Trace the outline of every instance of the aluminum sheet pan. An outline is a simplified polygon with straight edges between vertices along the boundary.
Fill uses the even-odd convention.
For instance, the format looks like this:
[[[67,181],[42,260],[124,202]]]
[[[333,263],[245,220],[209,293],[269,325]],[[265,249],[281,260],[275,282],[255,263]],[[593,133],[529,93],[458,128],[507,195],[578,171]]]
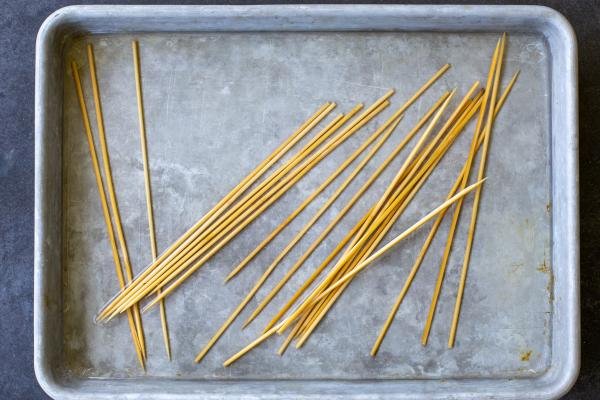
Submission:
[[[54,398],[311,398],[326,395],[330,398],[554,398],[567,391],[577,375],[579,355],[576,76],[576,49],[571,27],[558,13],[544,7],[440,6],[278,6],[186,7],[75,6],[56,11],[41,27],[37,43],[36,90],[35,365],[40,385]],[[165,359],[157,312],[144,317],[150,356],[146,374],[138,368],[124,318],[105,326],[94,325],[91,317],[118,288],[68,63],[72,58],[80,64],[89,106],[92,102],[84,45],[94,43],[115,182],[134,270],[138,272],[150,261],[130,43],[135,37],[140,43],[158,245],[164,250],[324,101],[336,101],[341,112],[361,101],[369,104],[391,87],[397,90],[390,107],[375,121],[380,123],[446,61],[454,66],[410,110],[382,151],[286,259],[240,318],[198,366],[191,360],[245,294],[259,274],[320,204],[312,205],[231,283],[222,285],[225,275],[375,128],[373,122],[343,145],[173,294],[167,302],[174,360]],[[448,351],[446,343],[468,223],[464,217],[458,235],[428,347],[418,344],[449,222],[443,225],[376,359],[368,352],[428,231],[422,229],[354,281],[300,352],[290,349],[282,359],[274,353],[280,340],[270,340],[227,369],[221,362],[255,337],[274,312],[379,195],[407,153],[402,154],[253,325],[242,331],[241,322],[392,148],[442,92],[456,87],[463,94],[476,78],[484,81],[493,45],[502,30],[509,34],[503,83],[519,68],[522,74],[495,125],[479,221],[456,347]],[[398,233],[442,200],[464,160],[472,125],[449,153],[391,233]]]

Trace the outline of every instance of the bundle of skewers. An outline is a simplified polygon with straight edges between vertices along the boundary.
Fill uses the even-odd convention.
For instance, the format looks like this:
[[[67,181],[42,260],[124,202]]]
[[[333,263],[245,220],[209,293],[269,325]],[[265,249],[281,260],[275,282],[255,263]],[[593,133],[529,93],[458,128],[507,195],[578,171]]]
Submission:
[[[446,214],[452,209],[452,217],[421,341],[423,345],[427,344],[465,196],[474,196],[458,289],[448,340],[448,348],[454,346],[474,237],[491,136],[495,120],[518,77],[518,71],[501,92],[500,83],[506,38],[503,34],[494,49],[485,86],[476,81],[453,108],[450,103],[457,97],[456,90],[442,94],[335,215],[326,222],[316,238],[257,305],[244,322],[244,327],[255,321],[300,268],[311,268],[306,262],[333,230],[413,139],[417,139],[391,180],[381,195],[335,247],[312,271],[310,275],[270,319],[259,337],[223,363],[226,367],[275,334],[285,334],[278,352],[281,356],[292,342],[300,349],[357,275],[413,233],[431,221],[431,228],[371,350],[371,355],[375,357],[397,313]],[[138,42],[132,45],[151,252],[153,262],[137,276],[133,276],[112,179],[93,49],[88,44],[88,59],[104,175],[101,170],[77,65],[73,62],[71,66],[110,243],[120,290],[98,313],[96,321],[108,321],[123,313],[127,316],[134,346],[139,362],[144,366],[146,353],[141,314],[159,306],[165,347],[170,359],[169,335],[164,301],[184,282],[251,224],[330,154],[390,106],[394,90],[390,90],[365,110],[362,104],[325,122],[337,104],[331,102],[325,103],[187,231],[158,256],[156,245],[146,139]],[[407,110],[451,67],[447,64],[443,66],[369,136],[247,255],[229,273],[226,282],[234,278],[295,219],[345,172],[346,176],[261,274],[251,289],[196,356],[195,361],[200,362],[224,333],[249,305],[268,279],[311,228],[319,222],[396,130]],[[473,119],[476,123],[463,165],[442,203],[385,244],[386,237],[446,154]]]

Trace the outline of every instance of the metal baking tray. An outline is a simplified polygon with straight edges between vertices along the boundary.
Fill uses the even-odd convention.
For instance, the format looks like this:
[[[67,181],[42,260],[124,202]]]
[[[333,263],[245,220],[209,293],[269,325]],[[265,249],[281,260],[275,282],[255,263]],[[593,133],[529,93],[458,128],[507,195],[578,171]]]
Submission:
[[[571,27],[561,15],[551,9],[532,6],[391,6],[341,5],[275,6],[73,6],[56,11],[39,30],[36,55],[35,236],[34,362],[37,379],[45,391],[56,399],[326,398],[363,399],[549,399],[565,394],[577,377],[579,362],[578,203],[576,45]],[[192,358],[234,307],[268,263],[311,213],[307,211],[229,285],[220,284],[228,271],[373,129],[374,123],[340,148],[167,300],[174,360],[165,360],[156,312],[145,317],[149,354],[147,373],[138,368],[123,317],[106,326],[95,325],[92,317],[117,287],[68,65],[70,58],[82,65],[83,84],[91,104],[84,44],[94,43],[116,187],[134,268],[138,272],[150,261],[145,214],[130,40],[140,39],[151,169],[159,249],[171,243],[325,100],[336,101],[342,111],[361,101],[369,103],[393,86],[397,91],[391,106],[378,121],[387,116],[440,66],[449,61],[454,67],[408,111],[397,132],[375,159],[380,160],[442,91],[457,87],[462,94],[476,78],[483,80],[498,33],[509,32],[504,82],[518,68],[522,74],[498,119],[492,141],[486,182],[456,348],[445,348],[462,251],[454,251],[429,345],[421,348],[419,340],[444,239],[439,234],[376,359],[368,352],[428,230],[420,231],[357,278],[304,347],[280,357],[274,353],[280,342],[271,339],[227,369],[221,362],[256,337],[267,318],[285,298],[279,295],[252,326],[241,331],[241,317],[199,365]],[[397,225],[396,233],[440,202],[464,158],[470,134],[463,135]],[[315,265],[378,194],[398,164],[394,164],[307,263]],[[305,238],[274,275],[280,277],[309,242]],[[319,224],[324,224],[365,178],[365,172]],[[465,222],[460,224],[455,249],[464,248]],[[307,265],[292,282],[292,288],[311,270]],[[319,226],[307,236],[311,240],[319,231]]]

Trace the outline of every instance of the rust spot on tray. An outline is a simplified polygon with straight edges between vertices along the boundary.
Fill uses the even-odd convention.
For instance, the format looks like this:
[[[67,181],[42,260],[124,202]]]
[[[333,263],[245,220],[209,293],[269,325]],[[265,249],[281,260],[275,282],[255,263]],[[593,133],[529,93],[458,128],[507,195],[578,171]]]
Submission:
[[[540,272],[549,274],[551,272],[549,267],[545,259],[544,259],[542,263],[538,266],[537,270]]]
[[[521,352],[520,356],[520,360],[524,362],[525,362],[529,361],[532,354],[532,351],[530,350],[522,352]]]
[[[546,290],[549,296],[549,301],[551,304],[554,300],[553,285],[554,287],[554,276],[548,263],[545,258],[544,259],[540,265],[538,266],[537,271],[538,271],[547,275],[548,275],[548,282],[546,286]]]

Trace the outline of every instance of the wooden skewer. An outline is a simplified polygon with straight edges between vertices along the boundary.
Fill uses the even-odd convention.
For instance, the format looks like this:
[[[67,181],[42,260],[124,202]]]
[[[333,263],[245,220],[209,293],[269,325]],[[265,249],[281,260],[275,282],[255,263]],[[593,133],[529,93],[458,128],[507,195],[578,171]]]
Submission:
[[[266,305],[276,294],[306,260],[337,224],[350,210],[372,184],[383,172],[402,150],[406,145],[426,123],[445,100],[450,93],[446,91],[436,102],[396,147],[385,160],[369,178],[344,207],[335,217],[321,234],[311,245],[307,251],[288,272],[284,277],[262,302]],[[318,267],[313,273],[280,310],[264,329],[265,332],[277,323],[281,318],[312,283],[322,271],[337,255],[360,228],[366,219],[367,215],[356,225]]]
[[[402,289],[397,297],[395,302],[376,340],[372,348],[371,353],[372,356],[376,356],[379,348],[395,316],[400,305],[409,289],[412,282],[418,271],[430,245],[439,227],[448,208],[447,207],[444,211],[440,212],[429,233],[409,274]],[[458,178],[447,196],[447,199],[451,198],[457,191],[462,178],[465,174],[466,166],[461,171]],[[462,198],[457,201],[460,202],[465,198]]]
[[[376,229],[374,234],[369,236],[367,243],[361,247],[358,253],[336,273],[331,282],[337,281],[343,275],[354,268],[359,263],[371,254],[406,208],[428,178],[464,125],[459,122],[458,126],[451,131],[449,137],[441,143],[437,150],[432,154],[430,161],[423,166],[418,174],[414,176],[407,185],[398,187],[392,197],[396,199],[383,209],[382,214],[384,220],[374,219],[372,227]],[[350,282],[349,279],[329,294],[323,293],[315,299],[316,305],[312,307],[311,314],[302,331],[302,336],[296,344],[297,348],[301,347]],[[421,167],[417,159],[408,169],[412,170]],[[462,119],[470,118],[469,108]]]
[[[102,158],[108,194],[109,203],[117,232],[117,236],[125,268],[127,283],[133,279],[133,275],[126,243],[121,221],[119,209],[113,182],[109,155],[104,126],[104,122],[98,82],[94,55],[92,44],[87,44],[87,52],[96,116]],[[135,307],[133,311],[135,323],[142,355],[146,358],[146,351],[144,333],[140,314],[139,307]]]
[[[443,283],[446,268],[453,242],[454,234],[464,199],[460,199],[457,203],[454,211],[451,225],[446,242],[443,257],[440,266],[430,306],[426,323],[421,339],[421,343],[424,347],[427,343],[435,313],[436,306]],[[502,107],[518,76],[518,71],[508,84],[496,106],[494,112],[494,118]],[[480,132],[477,145],[478,148],[483,144],[484,134]],[[468,173],[462,176],[462,182],[461,187],[465,187],[468,177]],[[468,170],[470,171],[474,156],[469,161]]]
[[[222,199],[205,215],[163,253],[148,267],[144,270],[136,280],[142,279],[155,268],[171,259],[173,254],[176,254],[176,250],[183,248],[189,243],[190,237],[210,219],[219,214],[233,204],[244,191],[264,174],[264,172],[280,159],[300,140],[314,127],[316,121],[319,121],[327,115],[331,109],[331,103],[328,102],[323,105],[290,136],[282,143]],[[110,306],[115,304],[118,299],[117,295],[109,304],[102,309],[97,319],[101,319],[108,314],[111,310]],[[123,295],[122,291],[119,295]]]
[[[195,362],[199,362],[208,352],[220,337],[243,310],[262,286],[267,279],[277,266],[282,256],[278,256],[257,281],[253,287],[242,301],[236,308],[196,357]],[[380,141],[373,148],[349,176],[349,178],[357,175],[358,173],[375,154],[392,132],[394,125],[392,125],[392,129],[388,129]],[[389,124],[395,122],[391,118],[362,144],[347,160],[356,158],[363,150],[387,128]],[[340,187],[342,190],[350,183],[351,179],[347,179]],[[348,165],[350,163],[343,162],[341,166]],[[398,115],[392,116],[398,118]],[[287,245],[286,249],[291,246]],[[302,233],[304,229],[299,232]]]
[[[359,164],[355,168],[335,191],[326,201],[313,216],[300,230],[296,235],[280,253],[274,260],[266,271],[272,271],[291,250],[304,236],[310,229],[331,206],[362,170],[386,141],[395,129],[403,116],[395,114],[371,136],[378,137],[382,131],[384,135]],[[243,324],[243,328],[247,326],[258,314],[262,308],[257,308],[248,318]],[[363,150],[362,146],[358,149]],[[388,129],[389,122],[391,124]]]
[[[147,138],[145,126],[145,116],[143,104],[143,96],[141,82],[141,72],[139,52],[139,43],[135,39],[132,43],[132,50],[134,66],[135,82],[137,102],[140,137],[144,174],[144,179],[148,222],[151,252],[152,260],[154,261],[158,258],[154,222],[152,196],[147,145]],[[167,358],[171,361],[171,350],[167,320],[164,300],[160,302],[160,314],[161,326]]]
[[[104,218],[112,253],[116,273],[120,287],[125,287],[125,282],[120,259],[117,247],[116,240],[110,216],[104,186],[101,175],[98,157],[96,151],[88,113],[81,82],[76,63],[71,61],[71,69],[82,117],[84,128],[86,134],[91,160],[102,208]],[[144,360],[139,343],[136,329],[133,317],[132,310],[128,310],[127,315],[129,326],[137,357],[141,366],[145,371],[145,365]]]
[[[357,126],[350,131],[345,130],[329,141],[327,145],[311,156],[295,169],[283,180],[277,183],[265,196],[265,202],[256,202],[254,207],[246,210],[237,221],[229,226],[229,229],[236,228],[215,247],[212,246],[229,231],[224,231],[205,246],[204,249],[213,248],[206,255],[189,269],[193,270],[197,269],[231,239],[282,195],[337,146],[367,122],[390,103],[386,101],[369,114],[368,118],[363,118],[359,124],[354,124]],[[179,263],[165,271],[162,275],[169,277],[173,277],[194,260],[190,259],[181,265]],[[150,289],[146,288],[144,293],[136,295],[138,300],[155,287],[160,284],[164,285],[165,279],[164,277],[160,280],[156,280],[150,284]],[[339,123],[332,127],[333,130],[338,129]],[[123,309],[116,311],[121,312]]]
[[[310,245],[308,249],[293,266],[289,269],[287,273],[259,304],[249,319],[253,318],[263,310],[291,277],[303,264],[319,245],[333,229],[337,224],[355,204],[394,159],[405,146],[424,125],[445,100],[449,96],[449,91],[440,97],[436,102],[418,122],[415,126],[397,146],[392,152],[355,194],[351,199],[330,223],[314,242]],[[291,305],[288,301],[289,306],[279,311],[278,316],[271,321],[265,330],[274,324],[287,310]],[[326,266],[329,262],[321,265],[317,270]]]
[[[336,293],[333,293],[331,304],[336,300],[353,277],[364,268],[387,252],[397,244],[418,229],[444,209],[448,207],[454,202],[467,194],[481,185],[484,180],[482,180],[457,193],[455,196],[443,203],[408,229],[389,242],[379,250],[361,262],[316,297],[315,301],[318,301],[330,294],[337,288],[341,288]],[[328,307],[321,312],[320,317],[313,322],[311,327],[303,336],[298,343],[298,346],[301,346],[317,324],[328,309]]]
[[[359,156],[366,147],[372,143],[383,130],[381,128],[366,141],[349,157],[316,189],[274,230],[236,267],[231,272],[227,277],[226,280],[227,281],[237,274],[241,269],[247,265],[249,261],[255,257],[259,252],[299,214],[325,189]],[[394,115],[398,115],[397,111]]]
[[[351,129],[343,131],[330,141],[322,150],[318,152],[306,162],[300,165],[298,174],[294,174],[289,182],[281,181],[287,183],[276,194],[268,199],[251,218],[246,219],[243,225],[232,224],[235,226],[234,232],[238,232],[276,200],[323,159],[351,135],[359,129],[382,110],[390,104],[386,101],[370,113],[368,117],[363,119]],[[163,298],[169,294],[202,265],[208,259],[205,257],[199,262],[198,262],[184,272],[182,267],[172,272],[166,279],[161,282],[159,288],[172,280],[180,273],[183,273],[161,293],[156,299],[151,301],[145,308],[146,311],[155,304],[158,299]],[[232,237],[227,237],[227,242]],[[212,250],[209,254],[215,254]]]
[[[448,137],[441,143],[428,161],[406,186],[397,188],[392,198],[396,198],[384,210],[379,218],[375,219],[369,231],[378,230],[373,237],[369,232],[364,236],[369,238],[367,244],[360,248],[358,256],[353,256],[353,261],[348,262],[334,275],[330,274],[330,282],[336,281],[340,275],[354,268],[357,262],[361,261],[371,253],[420,189],[441,159],[444,154],[476,110],[474,107],[469,107],[450,132]],[[311,312],[315,315],[309,321],[310,326],[305,330],[301,340],[297,343],[297,347],[301,347],[311,333],[349,283],[349,279],[340,287],[336,288],[330,287],[330,295],[322,291],[313,302],[317,304]],[[416,162],[408,169],[419,168],[420,164]]]
[[[258,187],[250,198],[247,197],[241,200],[234,209],[228,211],[227,219],[222,218],[218,222],[218,229],[211,229],[210,234],[214,237],[218,232],[220,228],[227,226],[231,223],[232,219],[238,217],[244,209],[260,199],[260,197],[271,187],[268,185]],[[336,129],[348,120],[350,116],[346,116],[339,125],[333,125],[337,128],[325,130],[323,135],[316,141],[303,151],[289,163],[283,167],[275,174],[277,178],[283,176],[304,159],[315,148],[325,140],[328,136],[336,131]],[[368,109],[359,117],[350,124],[345,130],[347,132],[353,128],[368,116],[372,116],[373,111],[383,104],[387,104],[387,98],[393,94],[393,90],[390,90],[372,106]],[[363,105],[360,105],[352,111],[357,111]],[[205,234],[201,239],[207,238]],[[277,182],[276,179],[272,181]]]
[[[277,184],[263,187],[258,194],[264,194],[263,198],[270,198],[267,203],[270,204],[279,197],[272,197],[274,192],[281,195],[294,183],[287,185],[285,191],[279,191],[279,188],[291,181],[295,182],[309,170],[298,176],[306,168],[311,168],[323,158],[325,153],[330,147],[342,143],[338,140],[344,140],[355,132],[390,103],[384,100],[385,96],[389,96],[391,92],[389,92],[377,102],[378,105],[374,110],[372,106],[367,110],[368,114],[363,113],[338,135],[335,140],[330,140],[327,145],[305,160],[291,172],[280,181],[271,180]],[[253,191],[250,195],[252,198],[253,208],[236,208],[237,212],[233,216],[238,218],[232,223],[231,208],[222,218],[226,217],[230,219],[225,223],[219,220],[220,225],[215,228],[210,230],[209,237],[214,239],[211,243],[216,243],[215,234],[221,233],[217,237],[222,237],[226,232],[221,234],[223,228],[236,226],[250,213],[258,207],[263,211],[265,208],[257,198]],[[159,278],[165,274],[164,270],[171,271],[176,269],[180,271],[192,262],[191,255],[200,256],[196,253],[202,249],[208,249],[212,244],[206,245],[207,239],[196,244],[192,250],[186,251],[187,255],[173,266],[166,265],[158,273]],[[292,167],[298,164],[314,147],[314,145],[321,143],[321,137],[318,141],[301,151],[301,155],[290,160],[291,165],[287,166],[283,165],[283,172],[287,172]],[[338,122],[318,136],[322,136],[323,140],[338,129],[347,119],[347,115]],[[245,202],[246,197],[237,204],[245,203],[242,205],[247,206]],[[195,243],[199,240],[207,238],[202,235]],[[115,312],[123,312],[122,307]],[[358,111],[360,105],[352,111]],[[267,188],[271,190],[265,194],[264,193]],[[146,280],[153,278],[151,274]],[[157,282],[161,283],[155,279],[155,287]],[[274,174],[280,174],[280,170]],[[254,216],[260,215],[255,213]]]
[[[472,185],[469,190],[464,190],[453,196],[453,200],[449,199],[402,234],[398,236],[383,247],[371,256],[362,262],[352,271],[341,278],[318,295],[315,300],[322,298],[329,292],[340,286],[343,282],[351,278],[373,261],[381,256],[398,243],[436,215],[445,209],[456,200],[462,197],[479,185],[481,183]],[[453,134],[440,144],[437,151],[431,157],[421,170],[422,171],[413,178],[413,183],[407,184],[401,192],[408,193],[407,190],[411,191],[413,196],[417,192],[411,187],[418,184],[419,181],[424,174],[430,173],[440,160],[451,144],[462,130],[477,108],[474,106],[467,111],[453,130]],[[399,195],[385,210],[393,210],[397,203],[404,202],[407,206],[405,196]],[[384,212],[374,220],[377,223],[385,218],[386,213]]]
[[[406,106],[410,105],[418,96],[439,78],[449,67],[449,65],[446,65],[440,69],[411,99],[407,102]],[[114,309],[114,305],[117,301],[121,301],[117,299],[112,302]],[[107,314],[108,316],[108,312],[106,312],[101,316],[105,318]]]
[[[294,305],[297,300],[308,288],[321,273],[341,251],[345,247],[358,231],[366,220],[368,212],[345,236],[319,266],[294,294],[288,301],[271,320],[263,330],[263,333],[267,331],[278,323],[282,316]]]
[[[302,304],[289,316],[284,320],[282,326],[277,333],[282,333],[301,314],[308,305],[312,304],[312,300],[327,286],[330,284],[335,274],[347,261],[351,259],[372,232],[365,231],[371,226],[373,226],[372,222],[383,206],[397,184],[408,170],[408,168],[417,155],[418,152],[433,129],[447,106],[453,95],[449,95],[446,99],[415,146],[411,151],[404,163],[383,195],[375,206],[374,210],[369,216],[355,237],[358,242],[352,243],[333,268],[328,277],[319,284]],[[380,216],[380,220],[384,218]]]
[[[476,224],[481,193],[481,189],[478,189],[475,193],[471,216],[471,220],[468,233],[464,259],[459,284],[448,342],[448,348],[452,348],[454,345],[461,306],[472,247],[473,238]],[[478,179],[484,175],[489,144],[489,140],[491,133],[497,94],[502,67],[506,35],[502,34],[500,48],[496,63],[494,81],[490,102],[490,109],[486,123],[483,147],[478,172]]]
[[[113,307],[112,312],[107,319],[113,318],[116,314],[122,311],[122,305],[139,292],[147,289],[147,286],[153,282],[157,282],[157,278],[165,274],[165,271],[170,271],[187,261],[191,262],[190,258],[206,243],[206,234],[202,233],[198,236],[194,235],[187,240],[191,240],[188,247],[172,255],[173,257],[167,262],[163,263],[137,282],[137,286],[120,295],[121,299],[116,302],[116,307]],[[296,158],[301,157],[305,154],[317,143],[319,143],[331,134],[329,131],[337,129],[342,122],[346,120],[346,116],[340,116],[319,133],[293,157],[279,169],[267,178],[236,204],[235,209],[231,208],[214,223],[217,226],[214,231],[210,230],[209,234],[214,233],[223,219],[231,216],[232,210],[239,211],[239,204],[245,203],[248,198],[253,198],[258,190],[262,191],[266,183],[270,189],[277,181],[276,176],[291,163],[297,164]],[[360,105],[354,108],[356,110],[360,109]],[[270,193],[276,189],[272,189]],[[255,198],[253,203],[256,203]]]

